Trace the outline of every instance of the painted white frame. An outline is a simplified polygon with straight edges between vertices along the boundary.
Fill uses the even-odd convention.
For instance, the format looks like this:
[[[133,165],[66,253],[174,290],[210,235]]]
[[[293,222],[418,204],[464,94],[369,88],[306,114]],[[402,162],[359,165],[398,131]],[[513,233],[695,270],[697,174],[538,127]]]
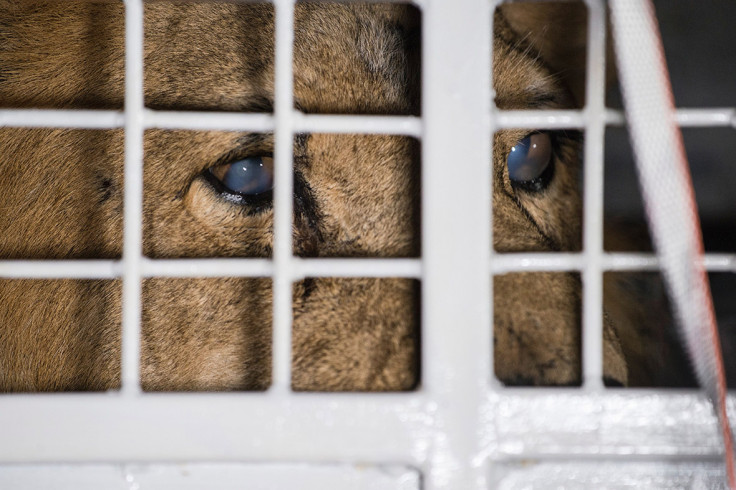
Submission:
[[[125,128],[125,201],[124,250],[122,260],[66,261],[0,261],[0,278],[123,278],[123,387],[119,393],[0,394],[0,411],[4,425],[0,453],[0,479],[19,464],[41,464],[201,462],[397,464],[420,471],[422,489],[510,488],[518,484],[545,485],[552,474],[592,475],[614,484],[626,468],[643,483],[653,472],[665,478],[686,471],[705,482],[719,480],[720,440],[710,406],[698,392],[606,389],[602,385],[602,271],[657,268],[653,255],[604,253],[602,245],[604,131],[607,125],[622,125],[623,115],[604,106],[605,1],[590,0],[586,105],[582,111],[498,111],[492,104],[491,76],[492,0],[416,0],[423,14],[422,117],[303,115],[292,108],[293,0],[273,0],[276,10],[276,72],[274,115],[155,111],[144,108],[142,81],[142,1],[126,0],[126,99],[124,111],[0,110],[0,126],[99,128]],[[275,132],[276,185],[273,259],[152,260],[141,256],[142,139],[145,128],[220,129]],[[291,256],[292,143],[295,132],[312,132],[385,133],[419,137],[422,147],[422,259],[304,259]],[[154,276],[178,277],[271,276],[274,281],[274,376],[272,388],[264,393],[142,394],[139,382],[140,278]],[[422,384],[416,392],[379,394],[290,393],[291,282],[306,276],[414,277],[422,281]],[[585,130],[584,249],[581,253],[495,254],[491,249],[491,136],[496,129],[511,128],[579,128]],[[517,271],[568,271],[580,271],[583,282],[583,387],[578,389],[505,389],[492,377],[492,275]],[[728,109],[680,109],[677,115],[682,126],[736,126],[736,110]],[[710,254],[705,259],[708,270],[736,272],[736,254]],[[451,204],[443,200],[447,188],[464,190]],[[27,467],[29,473],[60,467]],[[452,160],[453,173],[442,167]]]

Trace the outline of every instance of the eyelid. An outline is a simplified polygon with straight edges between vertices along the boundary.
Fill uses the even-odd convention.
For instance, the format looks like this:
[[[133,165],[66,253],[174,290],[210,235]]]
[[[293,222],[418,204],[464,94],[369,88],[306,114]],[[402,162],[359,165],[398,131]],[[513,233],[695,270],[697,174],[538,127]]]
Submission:
[[[234,142],[234,147],[216,156],[207,162],[200,168],[200,172],[206,171],[207,169],[235,162],[250,157],[267,157],[272,158],[274,147],[273,134],[269,133],[248,133]]]

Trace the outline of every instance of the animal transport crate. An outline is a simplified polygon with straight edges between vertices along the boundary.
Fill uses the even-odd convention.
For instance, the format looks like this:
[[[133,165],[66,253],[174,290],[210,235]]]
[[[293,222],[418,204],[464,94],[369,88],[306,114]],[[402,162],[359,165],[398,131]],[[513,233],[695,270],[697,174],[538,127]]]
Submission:
[[[491,87],[492,14],[497,4],[491,0],[415,1],[422,14],[421,116],[305,115],[293,109],[292,80],[294,0],[275,0],[275,111],[271,114],[168,112],[143,107],[143,10],[141,0],[125,2],[125,111],[0,109],[1,127],[123,128],[125,132],[124,244],[122,260],[1,260],[0,278],[121,278],[123,283],[122,389],[107,393],[0,394],[0,488],[152,489],[163,488],[475,489],[498,488],[725,488],[721,440],[711,405],[699,391],[607,388],[602,383],[602,278],[605,271],[656,270],[658,262],[652,254],[610,253],[603,250],[604,152],[607,128],[623,126],[623,112],[607,107],[605,97],[606,1],[588,0],[587,89],[584,109],[503,111],[494,106]],[[274,250],[272,259],[149,259],[142,255],[142,140],[146,128],[274,132],[275,140]],[[294,257],[291,244],[293,135],[300,132],[397,134],[421,140],[421,257],[416,259],[314,259]],[[273,281],[273,376],[271,389],[256,393],[143,393],[139,381],[141,277],[272,277]],[[406,277],[421,281],[421,383],[415,391],[398,393],[297,393],[290,390],[291,284],[305,277]],[[491,248],[491,134],[502,128],[577,129],[584,131],[584,247],[581,252],[499,254]],[[576,388],[507,388],[494,379],[492,365],[492,277],[497,274],[532,271],[577,271],[583,283],[583,384]],[[678,121],[682,127],[736,127],[734,108],[678,109]],[[736,273],[736,254],[706,254],[707,270]],[[447,188],[462,189],[450,206],[442,200]],[[452,173],[442,167],[450,160],[456,167]],[[736,399],[728,399],[732,413]]]

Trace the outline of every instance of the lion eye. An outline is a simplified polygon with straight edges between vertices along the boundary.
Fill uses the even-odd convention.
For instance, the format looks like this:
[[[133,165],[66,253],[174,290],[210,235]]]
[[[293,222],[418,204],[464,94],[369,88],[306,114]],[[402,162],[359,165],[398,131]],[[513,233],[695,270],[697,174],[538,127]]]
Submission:
[[[214,166],[208,169],[209,174],[216,179],[226,192],[242,196],[255,196],[272,190],[273,186],[273,159],[265,156],[260,156],[256,157],[250,157],[226,164]]]
[[[512,182],[523,184],[539,179],[550,164],[552,153],[552,145],[549,133],[534,133],[525,137],[512,147],[507,157],[507,161],[509,176]]]

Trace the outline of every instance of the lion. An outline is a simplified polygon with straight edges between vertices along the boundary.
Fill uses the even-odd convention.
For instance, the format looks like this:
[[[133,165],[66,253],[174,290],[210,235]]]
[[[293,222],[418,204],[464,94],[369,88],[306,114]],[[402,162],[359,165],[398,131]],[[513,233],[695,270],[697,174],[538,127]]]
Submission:
[[[273,135],[222,131],[151,130],[144,133],[143,253],[150,258],[270,257],[272,244]],[[113,259],[122,256],[123,130],[29,129],[0,127],[0,259]],[[420,257],[420,155],[418,142],[408,136],[300,134],[294,139],[294,254],[303,257]],[[271,280],[266,278],[144,279],[140,379],[145,391],[266,390],[271,382]],[[398,391],[415,389],[420,381],[420,284],[409,278],[308,278],[293,284],[292,389],[303,391]],[[145,4],[145,105],[151,109],[174,110],[271,112],[274,95],[274,10],[266,4],[162,3]],[[304,113],[420,115],[421,18],[418,10],[408,5],[298,3],[295,11],[294,105]],[[0,391],[11,392],[112,390],[120,387],[121,285],[119,280],[23,280],[0,280]],[[0,101],[4,107],[27,108],[123,109],[124,100],[124,12],[121,3],[0,1]],[[580,156],[582,136],[578,131],[501,130],[493,138],[493,245],[498,252],[581,250]],[[580,278],[572,273],[519,273],[494,278],[495,375],[505,384],[572,385],[580,384]],[[566,80],[558,60],[579,60],[580,45],[567,43],[566,53],[556,53],[554,44],[524,33],[530,16],[507,5],[496,12],[493,44],[496,103],[501,109],[580,107],[580,85]],[[627,315],[606,315],[604,330],[605,377],[611,385],[634,385],[632,356],[626,357]],[[568,39],[585,35],[562,29]]]

